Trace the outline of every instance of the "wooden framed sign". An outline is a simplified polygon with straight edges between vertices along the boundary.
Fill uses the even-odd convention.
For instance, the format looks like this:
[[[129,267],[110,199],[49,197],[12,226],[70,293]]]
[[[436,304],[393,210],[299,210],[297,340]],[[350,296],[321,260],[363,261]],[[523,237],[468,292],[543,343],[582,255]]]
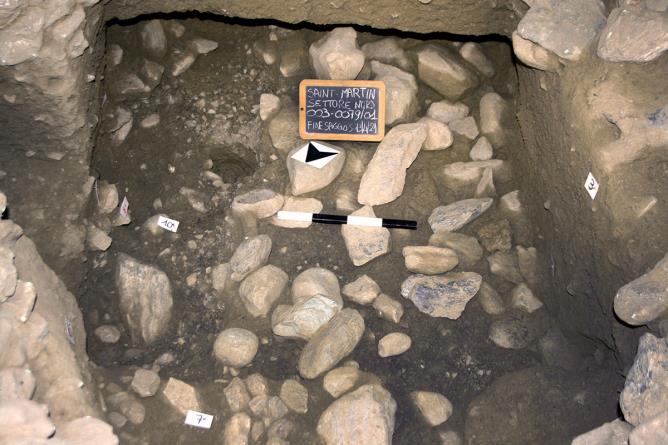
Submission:
[[[300,95],[299,105],[300,111],[300,135],[302,139],[369,141],[382,141],[385,131],[385,86],[383,82],[377,81],[335,80],[314,80],[308,79],[301,82],[299,91]]]

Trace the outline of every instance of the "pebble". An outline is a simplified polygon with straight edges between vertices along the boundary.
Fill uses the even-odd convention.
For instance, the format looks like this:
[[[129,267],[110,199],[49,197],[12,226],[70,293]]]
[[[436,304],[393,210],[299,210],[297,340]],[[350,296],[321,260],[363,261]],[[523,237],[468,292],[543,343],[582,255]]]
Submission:
[[[237,377],[235,377],[223,391],[228,405],[231,411],[235,413],[245,410],[249,405],[251,397],[244,381]]]
[[[462,119],[469,115],[469,107],[461,102],[451,102],[447,100],[440,100],[442,101],[433,102],[429,107],[427,111],[427,116],[442,123],[447,124],[455,120]]]
[[[309,49],[309,54],[317,79],[355,79],[361,70],[365,62],[365,54],[357,47],[357,32],[351,27],[343,27],[341,28],[336,28],[319,40],[311,45]]]
[[[490,160],[493,156],[493,148],[490,142],[485,136],[479,137],[469,153],[470,158],[474,161],[483,161]]]
[[[412,272],[430,275],[438,274],[450,271],[458,265],[458,257],[454,250],[447,248],[431,246],[405,246],[402,251],[404,257],[405,267]]]
[[[467,268],[471,268],[482,259],[483,253],[482,248],[476,238],[464,234],[453,232],[437,232],[430,236],[429,241],[430,245],[452,249],[455,252],[462,267]]]
[[[399,355],[404,353],[411,347],[412,341],[408,335],[399,332],[395,332],[385,335],[378,343],[378,352],[379,356],[384,358]]]
[[[359,227],[351,225],[342,225],[341,231],[349,256],[355,266],[361,266],[380,256],[389,252],[390,246],[390,232],[387,228],[365,227]],[[350,214],[353,216],[376,217],[372,207],[367,205]]]
[[[245,239],[236,249],[229,262],[231,271],[230,277],[232,281],[239,282],[251,273],[258,269],[266,263],[271,252],[272,244],[271,238],[264,234]]]
[[[301,272],[293,281],[291,292],[293,303],[297,304],[317,295],[324,296],[336,302],[339,306],[343,305],[340,291],[340,287],[337,276],[332,272],[326,269],[318,267],[313,267]]]
[[[218,47],[218,43],[212,40],[205,39],[201,38],[197,38],[189,42],[189,47],[193,49],[197,54],[207,54],[217,49]]]
[[[467,93],[478,85],[479,81],[478,77],[475,72],[467,67],[466,62],[457,54],[443,47],[432,45],[427,45],[417,52],[418,67],[418,75],[421,80],[449,100],[456,100],[462,97]]]
[[[427,136],[422,147],[422,149],[427,151],[442,150],[451,146],[453,142],[453,137],[449,127],[444,123],[429,117],[423,117],[417,122],[426,124],[427,128]]]
[[[404,313],[404,309],[401,303],[385,294],[380,293],[373,303],[373,307],[377,312],[381,318],[395,323],[399,323]]]
[[[115,326],[109,325],[102,325],[95,329],[94,333],[101,342],[108,344],[114,344],[118,342],[120,338],[121,333]]]
[[[519,194],[519,190],[515,190],[502,196],[499,201],[499,207],[501,211],[507,214],[512,215],[516,215],[522,212],[523,208],[520,198]]]
[[[241,368],[251,363],[257,353],[259,345],[259,339],[253,332],[240,328],[230,328],[222,331],[216,339],[213,347],[215,358],[225,365],[231,366],[235,368]]]
[[[461,228],[470,222],[476,219],[488,209],[492,206],[493,199],[489,198],[479,198],[477,199],[468,199],[456,202],[448,205],[435,208],[429,217],[428,221],[434,233],[442,231],[452,232]]]
[[[486,282],[483,282],[477,294],[477,299],[485,312],[491,315],[499,315],[506,311],[505,305],[503,300],[497,291],[490,285]]]
[[[186,52],[177,55],[174,59],[172,64],[171,73],[174,77],[177,77],[184,73],[193,65],[196,60],[196,55],[190,52]]]
[[[535,296],[529,287],[524,283],[520,283],[511,291],[511,300],[510,305],[514,308],[519,309],[528,313],[532,313],[542,307],[543,307],[543,303],[537,298]]]
[[[465,308],[468,301],[476,295],[482,283],[482,278],[479,274],[472,272],[459,272],[433,276],[414,275],[405,280],[402,286],[402,295],[412,301],[419,311],[433,317],[443,317],[451,319],[458,319]]]
[[[466,42],[459,48],[459,52],[463,59],[467,61],[477,69],[479,73],[486,77],[492,77],[495,72],[493,64],[487,57],[479,44],[472,42]]]
[[[411,394],[411,398],[427,423],[432,427],[437,426],[443,423],[452,415],[453,407],[450,401],[444,396],[438,393],[423,391],[413,391]]]
[[[337,398],[349,391],[356,385],[360,377],[360,372],[358,366],[346,365],[331,370],[324,376],[323,383],[324,388],[332,397]]]
[[[282,295],[288,283],[288,276],[284,271],[277,267],[272,265],[266,265],[253,272],[244,279],[239,288],[239,296],[248,312],[255,317],[263,317],[267,316],[276,302]]]
[[[154,113],[145,117],[140,123],[140,127],[147,129],[147,128],[151,128],[157,126],[160,122],[160,116],[158,113]]]
[[[162,391],[162,393],[166,400],[177,410],[184,416],[188,410],[201,411],[198,392],[194,387],[178,379],[172,377],[167,382]]]
[[[627,323],[636,326],[649,323],[659,318],[668,311],[668,254],[666,254],[650,271],[620,288],[614,298],[614,306],[615,314]]]
[[[213,267],[211,271],[211,275],[212,285],[215,290],[221,292],[225,290],[226,286],[230,281],[231,272],[230,263],[222,263]]]
[[[381,291],[379,285],[371,278],[367,275],[361,275],[352,282],[345,285],[342,290],[344,296],[356,303],[362,305],[367,305],[372,304]]]
[[[154,371],[142,369],[136,370],[131,383],[131,389],[141,397],[150,397],[156,394],[159,388],[161,381],[159,375]]]
[[[308,390],[301,384],[295,380],[285,380],[280,389],[280,398],[289,409],[297,413],[303,414],[308,411]]]
[[[92,225],[88,225],[86,233],[86,239],[89,250],[103,252],[108,250],[112,243],[112,238],[106,233],[102,230]]]

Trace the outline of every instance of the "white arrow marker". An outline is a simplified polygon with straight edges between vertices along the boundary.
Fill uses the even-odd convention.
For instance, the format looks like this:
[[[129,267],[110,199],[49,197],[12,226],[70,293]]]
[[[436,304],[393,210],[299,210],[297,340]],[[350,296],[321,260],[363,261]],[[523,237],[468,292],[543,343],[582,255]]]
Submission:
[[[319,142],[311,141],[295,152],[291,157],[296,160],[307,164],[308,165],[321,169],[334,159],[342,151],[333,146]]]

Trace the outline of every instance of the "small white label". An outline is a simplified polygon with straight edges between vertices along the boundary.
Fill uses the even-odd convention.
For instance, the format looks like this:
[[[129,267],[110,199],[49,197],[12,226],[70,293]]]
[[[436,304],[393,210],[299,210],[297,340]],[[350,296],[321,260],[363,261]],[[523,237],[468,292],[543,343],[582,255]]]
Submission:
[[[179,223],[180,222],[163,216],[159,216],[158,220],[157,225],[165,229],[166,230],[176,233],[178,229]]]
[[[188,410],[186,416],[185,420],[185,424],[197,427],[209,429],[211,428],[212,423],[214,416],[190,410]]]
[[[599,184],[590,171],[585,182],[585,187],[590,196],[592,200],[594,200],[597,194],[599,188]]]
[[[129,208],[129,202],[127,198],[128,197],[124,197],[119,209],[119,213],[121,216],[126,218],[129,217],[129,212],[128,214]]]

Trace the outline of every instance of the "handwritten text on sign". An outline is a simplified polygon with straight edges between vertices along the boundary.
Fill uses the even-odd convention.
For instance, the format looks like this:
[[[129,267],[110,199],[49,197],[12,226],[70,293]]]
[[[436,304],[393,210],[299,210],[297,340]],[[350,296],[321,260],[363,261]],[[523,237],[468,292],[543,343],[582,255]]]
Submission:
[[[384,135],[385,119],[385,88],[384,83],[377,81],[303,80],[300,85],[300,136],[304,139],[381,141]]]
[[[186,412],[185,424],[197,427],[203,428],[210,429],[213,421],[213,416],[203,413],[195,411],[189,410]]]

